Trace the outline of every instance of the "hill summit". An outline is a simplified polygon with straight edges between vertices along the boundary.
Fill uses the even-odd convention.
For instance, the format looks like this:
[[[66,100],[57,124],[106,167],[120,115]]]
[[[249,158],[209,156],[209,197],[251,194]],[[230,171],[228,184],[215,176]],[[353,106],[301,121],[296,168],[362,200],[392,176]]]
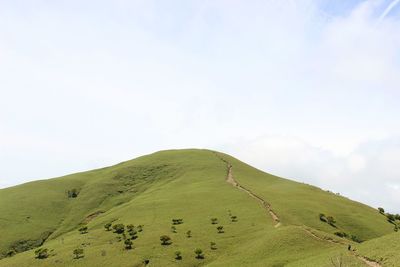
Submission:
[[[46,180],[32,182],[0,190],[0,266],[172,266],[400,266],[397,254],[399,235],[395,232],[398,220],[388,221],[384,213],[368,206],[313,186],[281,178],[258,170],[226,154],[209,150],[187,149],[162,151],[144,156],[109,167]],[[388,243],[396,244],[387,248]]]

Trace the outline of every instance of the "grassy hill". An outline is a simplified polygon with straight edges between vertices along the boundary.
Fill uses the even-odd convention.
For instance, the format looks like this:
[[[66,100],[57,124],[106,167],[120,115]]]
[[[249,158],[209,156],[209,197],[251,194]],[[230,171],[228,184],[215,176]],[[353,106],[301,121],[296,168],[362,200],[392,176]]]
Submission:
[[[379,260],[368,256],[374,241],[387,234],[393,233],[393,225],[387,222],[386,218],[373,208],[312,186],[280,178],[260,171],[228,155],[212,151],[191,149],[163,151],[105,168],[27,184],[0,190],[0,254],[4,256],[0,261],[1,266],[200,266],[333,266],[331,261],[342,260],[349,266],[367,266],[361,256]],[[132,249],[125,249],[124,236],[104,229],[106,223],[142,225],[143,231],[137,233]],[[34,251],[40,246],[48,249],[49,258],[36,260]],[[84,249],[84,257],[75,260],[72,251],[78,248]],[[161,235],[168,235],[173,243],[162,246],[160,240]],[[195,248],[202,248],[204,258],[195,258]],[[348,244],[358,248],[360,255],[346,250]],[[339,238],[334,232],[345,232],[349,238]],[[171,219],[182,219],[184,223],[173,225]],[[82,234],[77,230],[86,226],[89,232]],[[180,251],[183,259],[175,259],[175,251]],[[233,183],[227,183],[228,174],[232,174]],[[217,226],[223,226],[223,233],[218,233]],[[217,224],[211,224],[211,218],[217,218]],[[359,244],[350,239],[361,241],[370,241]],[[130,236],[125,229],[126,240]],[[328,221],[331,216],[335,222]]]

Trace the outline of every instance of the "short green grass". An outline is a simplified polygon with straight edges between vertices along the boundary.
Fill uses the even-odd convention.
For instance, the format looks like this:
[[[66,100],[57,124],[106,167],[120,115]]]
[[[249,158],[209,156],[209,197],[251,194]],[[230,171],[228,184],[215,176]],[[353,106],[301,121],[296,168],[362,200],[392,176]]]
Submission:
[[[319,240],[305,231],[304,226],[321,230],[320,234],[330,235],[335,229],[319,221],[318,214],[323,213],[334,216],[339,228],[368,240],[394,231],[393,227],[376,211],[369,207],[307,185],[301,184],[266,174],[224,154],[220,154],[232,164],[235,178],[242,184],[270,202],[283,223],[281,227],[275,228],[274,222],[257,200],[226,182],[227,166],[212,151],[191,149],[163,151],[122,163],[111,167],[23,185],[7,189],[0,190],[0,252],[5,253],[16,240],[36,240],[45,230],[53,232],[43,246],[52,251],[49,258],[42,260],[34,259],[34,249],[0,260],[0,266],[143,266],[143,260],[148,259],[151,266],[329,266],[330,260],[343,254],[348,266],[364,266],[357,258],[347,252],[346,246]],[[125,250],[123,242],[118,242],[116,233],[105,231],[104,226],[107,222],[140,225],[144,225],[144,230],[133,243],[133,250]],[[72,251],[76,248],[84,248],[85,258],[73,259]],[[172,218],[182,218],[184,223],[176,226],[178,233],[171,233]],[[172,245],[162,246],[158,237],[165,234],[172,238]],[[225,232],[221,234],[211,222],[212,217],[218,218],[219,225],[223,225]],[[66,192],[74,187],[80,191],[77,198],[69,199]],[[195,248],[202,248],[205,259],[195,259]],[[82,235],[78,231],[79,226],[86,223],[90,232]],[[182,251],[182,260],[175,260],[175,251]],[[238,216],[238,222],[232,222],[229,213]],[[216,242],[217,250],[210,249],[210,242]],[[193,233],[191,239],[186,236],[188,229]]]

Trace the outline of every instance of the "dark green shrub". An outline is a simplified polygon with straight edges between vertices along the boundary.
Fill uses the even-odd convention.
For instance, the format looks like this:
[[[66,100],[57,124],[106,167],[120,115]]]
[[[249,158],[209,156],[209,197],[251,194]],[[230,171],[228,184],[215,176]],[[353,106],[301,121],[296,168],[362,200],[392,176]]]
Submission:
[[[111,228],[112,224],[110,223],[108,223],[104,225],[104,227],[106,230],[107,231],[111,231]]]
[[[172,224],[175,225],[183,224],[183,219],[172,219]]]
[[[125,229],[125,228],[124,224],[115,224],[117,225],[113,225],[114,233],[120,234],[124,233]]]
[[[342,238],[347,238],[348,236],[348,234],[344,232],[335,232],[334,234]]]
[[[35,258],[40,259],[44,259],[48,258],[49,254],[48,253],[48,249],[46,248],[40,248],[36,250],[35,253]]]
[[[177,230],[175,226],[171,226],[171,232],[173,233],[177,233]]]
[[[327,222],[328,224],[334,227],[337,227],[335,225],[336,221],[335,220],[332,216],[328,216],[327,218],[326,216]]]
[[[161,235],[163,236],[160,236],[161,245],[170,245],[172,242],[170,237],[166,235]]]
[[[192,236],[191,230],[187,231],[186,234],[187,238],[191,238]]]
[[[180,251],[175,251],[175,259],[178,260],[182,260],[182,256]]]
[[[319,215],[319,219],[324,222],[327,222],[327,218],[326,218],[325,214],[321,213]]]
[[[143,225],[138,225],[137,230],[138,232],[142,232],[143,230]]]
[[[133,239],[134,240],[135,239],[139,236],[137,236],[137,231],[136,230],[132,230],[128,232],[132,240]]]
[[[237,222],[237,216],[231,216],[231,221],[233,222]]]
[[[78,248],[73,250],[74,259],[79,259],[84,257],[84,250],[82,248]]]
[[[204,255],[202,250],[198,248],[196,250],[195,248],[195,252],[194,250],[196,256],[195,257],[195,258],[200,259],[204,259]]]
[[[125,245],[125,249],[129,250],[132,249],[133,242],[129,239],[126,239],[124,243]]]
[[[393,223],[395,220],[395,215],[388,213],[387,212],[386,216],[389,222]]]
[[[361,239],[354,235],[351,235],[351,240],[355,241],[353,242],[362,243],[363,241]]]
[[[223,226],[219,226],[217,227],[218,233],[224,233],[224,231]]]
[[[75,189],[68,190],[67,194],[68,196],[68,198],[77,198],[79,194],[79,191],[78,190],[74,188]]]
[[[218,219],[216,218],[211,218],[211,224],[218,224]]]
[[[86,226],[84,226],[80,228],[79,229],[80,234],[84,234],[88,233],[88,227]]]
[[[212,250],[216,250],[217,248],[216,243],[214,242],[210,242],[210,249]]]
[[[384,208],[380,207],[379,206],[378,211],[382,214],[386,213],[385,212]]]

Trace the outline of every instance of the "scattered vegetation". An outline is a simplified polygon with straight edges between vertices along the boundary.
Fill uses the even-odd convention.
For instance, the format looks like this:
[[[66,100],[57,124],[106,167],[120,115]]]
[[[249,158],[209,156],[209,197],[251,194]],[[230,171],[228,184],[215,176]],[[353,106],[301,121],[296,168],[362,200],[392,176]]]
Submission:
[[[113,227],[114,233],[121,234],[123,234],[125,232],[125,228],[124,224],[115,224],[117,225],[113,225]]]
[[[172,219],[172,224],[174,225],[178,225],[183,224],[183,219]]]
[[[88,227],[86,226],[84,226],[80,228],[79,229],[80,234],[84,234],[88,233]]]
[[[106,230],[107,231],[111,231],[111,228],[112,224],[110,223],[108,223],[104,225],[104,227]]]
[[[217,226],[218,233],[224,233],[224,227],[222,226]]]
[[[131,239],[127,239],[124,241],[125,247],[125,249],[129,250],[132,249],[133,241],[132,243]]]

